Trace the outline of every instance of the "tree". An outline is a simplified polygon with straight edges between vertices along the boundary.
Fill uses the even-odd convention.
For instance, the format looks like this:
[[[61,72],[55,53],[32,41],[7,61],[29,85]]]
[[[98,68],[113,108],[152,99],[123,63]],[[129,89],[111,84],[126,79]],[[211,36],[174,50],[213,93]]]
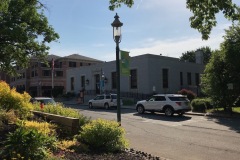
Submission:
[[[198,30],[202,35],[202,39],[206,40],[209,38],[209,34],[211,33],[212,28],[216,26],[217,23],[216,18],[216,14],[220,12],[223,12],[224,16],[228,19],[233,21],[240,20],[240,8],[230,0],[186,0],[186,7],[192,11],[193,15],[190,19],[190,26],[193,28]],[[130,7],[134,4],[134,0],[110,0],[110,4],[109,8],[110,10],[114,10],[116,8],[121,7],[121,2],[129,7]]]
[[[234,102],[240,94],[240,87],[239,83],[240,79],[240,66],[239,62],[240,56],[240,23],[236,26],[234,25],[227,30],[226,29],[226,34],[224,37],[224,41],[221,45],[221,50],[213,52],[211,58],[209,62],[206,66],[204,73],[201,80],[201,85],[204,93],[211,97],[217,106],[222,107],[226,110],[231,110]],[[234,87],[232,88],[229,87],[230,83]]]
[[[185,61],[185,60],[190,62],[194,62],[195,64],[196,60],[195,54],[197,50],[201,50],[203,53],[203,63],[206,64],[208,63],[211,56],[212,51],[211,51],[210,47],[202,47],[198,49],[194,51],[195,50],[191,51],[188,51],[184,53],[182,53],[182,56],[180,58],[181,61]]]
[[[0,2],[0,43],[0,70],[9,73],[15,73],[14,66],[18,66],[24,68],[28,66],[30,57],[35,56],[42,60],[45,58],[48,53],[49,48],[46,44],[58,39],[59,37],[52,27],[48,24],[48,20],[43,13],[44,5],[37,0],[3,0],[4,3]]]

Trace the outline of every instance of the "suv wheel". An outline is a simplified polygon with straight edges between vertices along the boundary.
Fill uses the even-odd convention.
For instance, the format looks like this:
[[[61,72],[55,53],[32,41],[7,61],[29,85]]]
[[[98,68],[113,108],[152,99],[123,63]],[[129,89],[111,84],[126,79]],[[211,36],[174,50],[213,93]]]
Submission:
[[[104,104],[105,109],[109,109],[109,104],[107,103]]]
[[[166,107],[164,112],[166,116],[173,116],[174,111],[173,111],[172,107]]]
[[[144,107],[142,105],[138,105],[137,107],[137,111],[139,114],[143,114],[145,111]]]
[[[93,108],[92,103],[89,103],[89,108],[92,109]]]

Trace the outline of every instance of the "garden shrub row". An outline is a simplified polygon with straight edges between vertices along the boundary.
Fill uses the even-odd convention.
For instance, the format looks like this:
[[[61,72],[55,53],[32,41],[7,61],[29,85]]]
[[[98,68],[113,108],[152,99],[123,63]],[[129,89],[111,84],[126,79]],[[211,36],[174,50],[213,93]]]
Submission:
[[[101,148],[103,152],[112,152],[119,151],[126,148],[129,144],[125,138],[125,131],[117,122],[99,119],[93,120],[80,114],[79,111],[70,108],[66,108],[63,104],[57,104],[56,106],[50,105],[45,105],[43,109],[41,109],[39,104],[34,104],[30,103],[30,96],[26,93],[21,94],[16,92],[15,88],[11,89],[4,81],[0,81],[0,131],[1,135],[0,152],[0,157],[7,159],[64,159],[64,155],[55,155],[60,150],[80,151],[89,151]],[[70,137],[67,135],[60,138],[61,126],[48,123],[35,117],[33,117],[32,110],[36,110],[54,114],[76,118],[79,118],[80,127],[79,133],[74,136]],[[8,125],[13,124],[15,125],[10,131]]]

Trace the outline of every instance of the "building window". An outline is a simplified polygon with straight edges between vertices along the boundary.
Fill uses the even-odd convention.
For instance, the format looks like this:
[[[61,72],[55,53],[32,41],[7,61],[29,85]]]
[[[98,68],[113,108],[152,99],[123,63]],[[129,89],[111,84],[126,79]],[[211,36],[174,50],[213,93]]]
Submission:
[[[168,88],[168,69],[162,69],[162,78],[163,88]]]
[[[80,62],[80,66],[83,66],[83,64],[84,63]]]
[[[137,89],[137,71],[135,68],[134,70],[130,70],[130,85],[131,89]]]
[[[59,68],[62,68],[62,62],[59,62]]]
[[[56,77],[63,77],[63,71],[56,71],[55,74],[56,72]]]
[[[188,85],[192,85],[191,73],[189,71],[187,74],[187,79]]]
[[[81,87],[84,88],[85,88],[85,76],[81,76]]]
[[[116,85],[117,84],[116,81],[117,80],[116,77],[116,72],[112,72],[111,76],[112,82],[112,89],[116,89],[117,88]]]
[[[51,76],[51,70],[43,70],[42,73],[42,75],[46,77]]]
[[[70,61],[69,63],[69,67],[76,67],[76,62],[74,62]]]
[[[182,87],[183,83],[183,74],[184,73],[180,72],[180,84]]]
[[[31,77],[34,77],[34,71],[31,71]]]
[[[196,86],[199,86],[199,73],[195,73],[195,82]]]
[[[74,88],[74,77],[71,77],[71,89],[73,92]]]

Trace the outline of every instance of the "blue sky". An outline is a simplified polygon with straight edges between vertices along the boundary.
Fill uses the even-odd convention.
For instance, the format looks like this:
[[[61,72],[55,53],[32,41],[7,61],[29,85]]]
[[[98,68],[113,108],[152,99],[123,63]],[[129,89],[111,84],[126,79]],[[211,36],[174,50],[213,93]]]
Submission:
[[[115,50],[115,43],[113,39],[111,23],[113,22],[115,14],[118,13],[120,20],[123,24],[122,31],[122,41],[120,44],[120,50],[130,51],[130,56],[135,56],[148,53],[172,57],[180,57],[184,52],[197,49],[204,46],[208,46],[212,49],[219,49],[219,45],[223,41],[224,29],[227,29],[231,24],[231,22],[226,20],[221,13],[217,16],[218,23],[211,33],[209,40],[205,41],[201,40],[201,34],[196,30],[191,28],[190,25],[189,19],[192,14],[186,7],[186,0],[135,0],[135,4],[131,9],[124,6],[113,11],[108,10],[109,0],[43,0],[42,1],[47,7],[45,14],[48,18],[49,24],[53,26],[56,32],[61,36],[57,43],[53,42],[48,46],[52,47],[48,53],[60,56],[65,56],[76,53],[81,55],[105,61],[111,61],[116,59]]]

